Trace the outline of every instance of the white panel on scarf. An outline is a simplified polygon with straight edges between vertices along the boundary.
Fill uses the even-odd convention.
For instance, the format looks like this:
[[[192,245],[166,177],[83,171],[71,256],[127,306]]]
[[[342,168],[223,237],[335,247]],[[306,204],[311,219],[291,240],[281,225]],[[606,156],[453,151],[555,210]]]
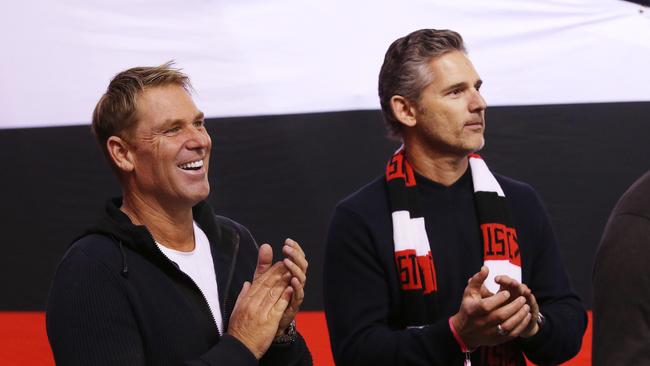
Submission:
[[[487,260],[483,263],[489,268],[489,273],[488,277],[485,282],[487,289],[493,293],[496,293],[499,289],[500,286],[494,281],[494,278],[499,275],[505,275],[516,280],[521,283],[521,267],[514,264],[506,260]]]
[[[411,249],[415,249],[416,255],[420,256],[425,255],[430,251],[430,248],[425,229],[424,220],[423,218],[419,218],[411,219],[409,211],[397,211],[392,212],[393,228],[393,235],[395,251],[399,251]]]
[[[430,250],[430,245],[426,231],[424,218],[421,217],[411,219],[411,224],[414,230],[414,234],[416,235],[415,247],[417,256],[423,256],[428,254]]]
[[[474,190],[476,192],[495,192],[501,197],[506,197],[502,189],[498,183],[496,179],[489,170],[486,164],[482,159],[476,158],[470,158],[469,161],[471,168]]]

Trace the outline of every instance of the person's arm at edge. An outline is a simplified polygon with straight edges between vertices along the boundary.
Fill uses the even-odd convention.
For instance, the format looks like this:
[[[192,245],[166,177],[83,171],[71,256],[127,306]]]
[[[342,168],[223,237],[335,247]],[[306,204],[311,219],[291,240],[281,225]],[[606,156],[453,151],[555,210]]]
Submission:
[[[594,312],[592,361],[594,366],[618,364],[645,364],[650,362],[650,351],[647,344],[648,334],[648,320],[647,316],[650,311],[649,301],[640,289],[647,289],[650,284],[650,273],[647,269],[650,232],[650,217],[632,214],[624,214],[613,217],[607,226],[596,254],[593,271],[593,284]]]

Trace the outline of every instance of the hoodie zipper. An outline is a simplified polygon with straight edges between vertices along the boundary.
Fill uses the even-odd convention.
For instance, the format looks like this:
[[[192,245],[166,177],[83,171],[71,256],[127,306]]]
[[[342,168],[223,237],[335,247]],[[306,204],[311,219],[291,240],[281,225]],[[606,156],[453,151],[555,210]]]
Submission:
[[[223,290],[224,296],[221,306],[221,310],[223,314],[222,323],[224,330],[227,329],[229,321],[229,317],[232,311],[231,300],[229,296],[236,265],[236,260],[238,255],[240,236],[238,232],[234,232],[234,245],[229,273],[224,291]],[[203,302],[209,313],[218,335],[220,339],[222,335],[211,308],[204,293],[192,278],[180,269],[177,264],[170,260],[160,249],[148,228],[142,226],[148,235],[150,241],[154,243],[154,246],[160,255],[176,270],[186,277],[191,282],[201,295]],[[126,255],[123,250],[121,241],[111,235],[114,241],[116,241],[120,248],[123,259],[123,276],[128,276],[128,271],[126,261]],[[213,268],[218,283],[217,273],[216,269]]]
[[[157,250],[173,267],[190,281],[198,291],[203,299],[203,303],[204,303],[206,307],[219,336],[220,339],[222,335],[218,327],[216,320],[205,295],[203,292],[193,279],[186,273],[178,268],[176,264],[167,257],[158,246],[150,232],[149,234],[154,242],[155,246]],[[215,272],[215,279],[216,277],[216,270]]]
[[[229,273],[224,291],[224,298],[222,302],[222,307],[225,318],[222,322],[225,330],[228,324],[230,316],[232,309],[231,304],[231,300],[229,296],[236,265],[237,260],[240,241],[240,236],[238,232],[235,231],[234,246],[230,268]]]

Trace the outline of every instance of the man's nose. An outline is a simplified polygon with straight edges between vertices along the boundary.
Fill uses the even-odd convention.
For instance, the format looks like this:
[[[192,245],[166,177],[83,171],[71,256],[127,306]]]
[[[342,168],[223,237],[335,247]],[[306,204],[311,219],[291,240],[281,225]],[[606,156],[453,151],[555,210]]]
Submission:
[[[187,149],[206,149],[210,146],[211,142],[210,136],[207,132],[203,126],[199,129],[195,128],[190,128],[190,132],[188,132],[188,140],[186,143]]]
[[[474,90],[471,98],[472,98],[469,105],[471,111],[473,112],[485,110],[487,108],[487,104],[485,100],[478,90]]]

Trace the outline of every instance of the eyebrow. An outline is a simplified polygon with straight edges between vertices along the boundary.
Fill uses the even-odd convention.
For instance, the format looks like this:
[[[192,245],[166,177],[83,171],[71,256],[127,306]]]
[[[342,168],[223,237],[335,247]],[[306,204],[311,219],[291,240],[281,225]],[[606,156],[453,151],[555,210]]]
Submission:
[[[181,123],[185,120],[181,119],[168,119],[163,122],[163,123],[161,127],[163,129],[178,123]],[[204,113],[201,111],[199,111],[192,120],[192,121],[203,120],[205,117]]]
[[[466,82],[460,82],[455,84],[454,84],[443,89],[442,92],[442,93],[446,93],[457,88],[463,88],[467,87],[468,83]],[[483,80],[481,79],[479,79],[472,85],[477,86],[475,85],[481,86],[483,82]]]

